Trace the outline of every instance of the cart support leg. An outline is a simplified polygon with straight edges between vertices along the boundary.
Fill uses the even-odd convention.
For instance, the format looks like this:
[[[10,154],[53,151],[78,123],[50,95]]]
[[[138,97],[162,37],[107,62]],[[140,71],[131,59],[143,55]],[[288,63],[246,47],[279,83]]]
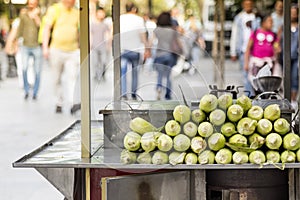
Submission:
[[[43,176],[57,189],[64,195],[66,199],[71,200],[73,200],[74,180],[74,169],[72,168],[34,168]]]
[[[288,177],[289,179],[289,200],[296,200],[295,191],[295,169],[289,169]]]
[[[191,170],[191,199],[196,200],[206,200],[206,171],[204,170]]]

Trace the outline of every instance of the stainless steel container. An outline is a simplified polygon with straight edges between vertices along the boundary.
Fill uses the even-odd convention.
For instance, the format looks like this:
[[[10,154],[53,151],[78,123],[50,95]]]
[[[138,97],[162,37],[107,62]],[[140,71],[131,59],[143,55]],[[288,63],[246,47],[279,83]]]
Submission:
[[[119,155],[123,148],[123,140],[126,133],[130,131],[129,125],[130,121],[136,117],[140,117],[148,121],[158,128],[163,126],[169,120],[173,118],[173,109],[180,103],[177,101],[141,101],[143,102],[135,101],[130,102],[118,102],[107,106],[104,110],[100,110],[100,114],[104,115],[103,116],[104,130],[104,154],[105,162],[114,163],[119,161]]]

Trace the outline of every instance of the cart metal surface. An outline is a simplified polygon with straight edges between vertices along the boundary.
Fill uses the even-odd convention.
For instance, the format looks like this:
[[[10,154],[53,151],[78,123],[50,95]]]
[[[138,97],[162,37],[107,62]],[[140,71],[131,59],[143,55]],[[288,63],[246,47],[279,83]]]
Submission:
[[[215,170],[229,170],[231,174],[243,170],[254,173],[258,172],[262,175],[270,170],[276,173],[288,173],[289,194],[289,200],[300,198],[298,189],[299,187],[299,173],[300,163],[287,163],[284,167],[285,170],[277,169],[282,167],[281,162],[275,165],[269,164],[264,166],[249,164],[244,164],[240,165],[232,164],[223,165],[219,164],[212,164],[202,165],[198,164],[192,165],[180,164],[175,166],[168,164],[164,165],[142,164],[132,164],[126,165],[119,162],[105,162],[104,155],[104,142],[103,121],[91,121],[92,150],[93,149],[91,158],[81,158],[81,121],[77,121],[60,134],[31,153],[25,156],[13,163],[13,167],[24,168],[34,168],[46,178],[50,182],[68,199],[82,199],[74,195],[81,191],[76,185],[80,184],[83,180],[77,174],[87,169],[91,169],[91,196],[96,187],[100,187],[98,192],[90,199],[95,199],[100,194],[110,192],[115,185],[121,183],[116,180],[124,181],[129,177],[121,175],[131,175],[131,183],[135,180],[139,183],[142,177],[149,177],[145,180],[150,180],[160,174],[164,179],[157,179],[154,185],[161,184],[166,185],[173,180],[167,177],[177,176],[179,181],[177,186],[181,188],[182,182],[186,184],[186,189],[193,191],[194,197],[189,199],[206,199],[206,173]],[[115,160],[119,160],[120,154],[110,154]],[[106,183],[112,183],[109,178],[114,179],[114,184],[103,187]],[[197,184],[196,188],[190,189],[193,184]],[[133,185],[123,186],[128,189]],[[92,180],[96,178],[96,185]],[[99,182],[104,182],[102,186]]]

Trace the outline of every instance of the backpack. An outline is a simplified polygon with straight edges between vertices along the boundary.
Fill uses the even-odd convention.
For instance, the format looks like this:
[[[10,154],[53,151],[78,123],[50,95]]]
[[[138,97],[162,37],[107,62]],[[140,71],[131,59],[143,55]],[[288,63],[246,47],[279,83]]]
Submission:
[[[41,45],[43,42],[43,38],[44,28],[46,23],[46,19],[47,15],[44,15],[42,18],[38,34],[38,41]],[[60,12],[59,8],[58,3],[53,4],[52,6],[55,10],[54,22],[50,32],[49,45],[51,42],[51,37],[53,30],[54,24],[55,26],[56,21],[59,16]]]

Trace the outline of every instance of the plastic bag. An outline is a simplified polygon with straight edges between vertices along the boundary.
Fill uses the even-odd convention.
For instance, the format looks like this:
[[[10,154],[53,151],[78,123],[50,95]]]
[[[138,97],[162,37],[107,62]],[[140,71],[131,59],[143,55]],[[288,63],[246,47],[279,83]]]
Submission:
[[[258,79],[259,77],[270,76],[272,75],[271,68],[269,64],[267,64],[258,71],[256,76],[253,76],[252,81],[252,85],[255,91],[259,90],[258,89]]]
[[[257,78],[265,76],[271,76],[272,75],[271,68],[269,65],[270,64],[267,64],[259,70],[256,77]]]

